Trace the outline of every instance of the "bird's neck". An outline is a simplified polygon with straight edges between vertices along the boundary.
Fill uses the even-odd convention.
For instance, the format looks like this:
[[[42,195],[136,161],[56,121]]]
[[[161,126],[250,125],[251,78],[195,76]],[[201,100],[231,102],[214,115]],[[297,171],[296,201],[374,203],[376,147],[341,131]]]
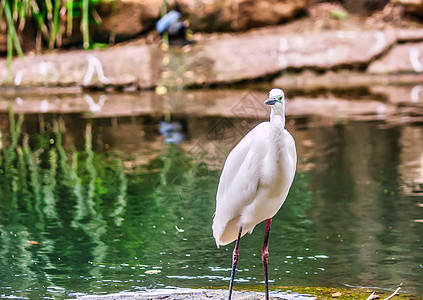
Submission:
[[[283,105],[278,105],[278,107],[272,107],[270,118],[270,137],[271,141],[270,152],[270,158],[278,161],[283,154],[285,148],[283,135],[284,137],[285,121],[285,110]]]
[[[272,125],[272,127],[279,128],[282,130],[285,128],[285,106],[282,104],[278,105],[272,106],[270,117],[270,122]]]

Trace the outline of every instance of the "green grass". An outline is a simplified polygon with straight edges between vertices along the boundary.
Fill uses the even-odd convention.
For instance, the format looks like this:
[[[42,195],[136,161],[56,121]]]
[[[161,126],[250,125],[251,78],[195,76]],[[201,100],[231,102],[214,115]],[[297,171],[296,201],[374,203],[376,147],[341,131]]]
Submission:
[[[80,21],[79,31],[80,30],[83,38],[82,45],[83,49],[89,49],[92,45],[89,28],[91,23],[98,23],[98,14],[95,7],[100,0],[0,0],[0,25],[4,18],[7,28],[7,57],[9,72],[9,81],[11,81],[11,66],[13,55],[24,56],[20,42],[20,38],[25,28],[29,26],[37,26],[37,35],[40,35],[42,39],[41,46],[45,48],[53,48],[62,46],[62,39],[64,35],[68,36],[72,35],[75,29],[73,25],[75,19]],[[116,1],[114,0],[101,0],[104,1]]]

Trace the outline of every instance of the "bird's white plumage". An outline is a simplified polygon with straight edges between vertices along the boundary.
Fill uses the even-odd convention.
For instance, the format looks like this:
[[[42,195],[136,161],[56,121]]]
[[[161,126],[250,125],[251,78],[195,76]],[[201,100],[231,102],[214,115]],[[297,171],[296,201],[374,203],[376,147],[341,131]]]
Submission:
[[[281,101],[271,106],[271,121],[261,123],[251,130],[238,144],[227,157],[220,179],[216,199],[216,210],[212,227],[217,246],[228,244],[236,239],[240,225],[243,229],[242,235],[253,230],[256,225],[266,219],[273,217],[283,204],[293,180],[296,166],[296,154],[295,143],[292,137],[285,128],[285,104],[283,91],[279,89],[272,89],[269,94],[269,98],[281,96]]]

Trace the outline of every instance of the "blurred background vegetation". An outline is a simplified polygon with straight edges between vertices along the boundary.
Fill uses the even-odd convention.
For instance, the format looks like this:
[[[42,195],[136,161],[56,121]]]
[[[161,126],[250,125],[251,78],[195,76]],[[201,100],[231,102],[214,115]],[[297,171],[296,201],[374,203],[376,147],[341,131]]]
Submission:
[[[34,30],[37,37],[37,48],[46,47],[50,48],[62,46],[62,39],[63,35],[70,36],[74,29],[75,20],[79,21],[79,27],[83,37],[83,47],[87,49],[90,45],[89,30],[89,22],[99,22],[99,17],[95,7],[99,0],[47,0],[43,1],[17,0],[2,0],[0,4],[0,24],[3,18],[6,20],[7,28],[7,53],[8,57],[12,55],[13,47],[18,54],[23,55],[22,51],[20,39],[24,30]]]
[[[99,0],[2,0],[0,3],[0,26],[4,18],[7,29],[7,57],[10,64],[14,51],[19,55],[23,55],[21,41],[25,31],[30,32],[30,36],[35,36],[35,49],[62,47],[63,36],[71,36],[76,26],[78,27],[82,35],[82,47],[86,49],[90,47],[91,43],[89,31],[89,27],[91,23],[98,24],[101,20],[97,12],[95,7]],[[105,1],[114,1],[112,0],[102,0]]]

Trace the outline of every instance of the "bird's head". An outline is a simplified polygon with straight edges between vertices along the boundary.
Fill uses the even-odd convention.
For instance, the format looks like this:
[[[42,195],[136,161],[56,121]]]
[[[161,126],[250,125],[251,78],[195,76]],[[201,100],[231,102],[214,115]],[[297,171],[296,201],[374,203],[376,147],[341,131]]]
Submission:
[[[269,93],[269,98],[263,103],[271,106],[276,105],[278,104],[276,103],[283,104],[285,103],[284,93],[281,89],[273,88]]]

